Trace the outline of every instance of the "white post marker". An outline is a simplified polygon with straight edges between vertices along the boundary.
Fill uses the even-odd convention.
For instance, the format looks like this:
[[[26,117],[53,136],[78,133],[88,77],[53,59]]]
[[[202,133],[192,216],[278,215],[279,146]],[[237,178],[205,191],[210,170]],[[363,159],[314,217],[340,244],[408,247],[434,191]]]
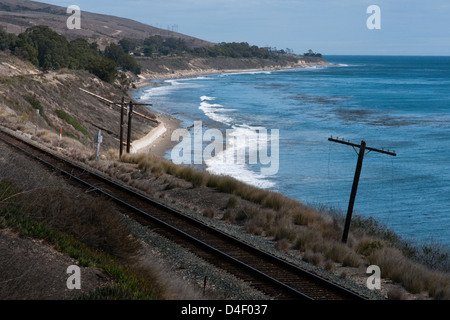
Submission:
[[[36,120],[35,131],[35,135],[37,135],[38,128],[39,114],[39,109],[36,109]]]
[[[98,134],[95,138],[95,142],[97,143],[97,148],[96,161],[99,161],[100,145],[102,142],[103,138],[101,134],[101,130],[99,130]]]

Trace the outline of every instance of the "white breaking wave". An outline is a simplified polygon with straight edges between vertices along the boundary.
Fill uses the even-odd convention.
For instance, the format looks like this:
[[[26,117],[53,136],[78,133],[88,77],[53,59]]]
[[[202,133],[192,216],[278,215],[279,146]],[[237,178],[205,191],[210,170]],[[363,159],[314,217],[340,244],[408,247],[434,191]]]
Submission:
[[[207,171],[219,175],[228,175],[238,180],[260,188],[268,189],[274,187],[275,183],[269,180],[269,175],[262,174],[251,170],[249,166],[253,164],[260,166],[257,162],[260,151],[257,146],[266,141],[260,141],[267,138],[257,134],[257,130],[263,130],[266,128],[255,127],[244,125],[242,126],[233,126],[231,131],[227,134],[227,142],[227,147],[215,156],[205,161],[207,167]],[[238,144],[232,137],[237,137]],[[238,155],[246,155],[243,159]],[[279,159],[273,159],[275,162]]]
[[[177,90],[183,88],[197,88],[201,85],[193,83],[183,82],[181,81],[183,80],[178,80],[168,79],[170,80],[165,80],[163,85],[152,87],[148,89],[145,90],[143,95],[139,98],[142,100],[147,100],[151,98],[151,97],[162,96],[168,95],[171,91]]]
[[[201,102],[199,108],[208,118],[232,127],[227,133],[227,139],[231,137],[233,139],[227,140],[227,148],[217,154],[215,157],[205,160],[208,172],[219,175],[228,175],[238,180],[260,188],[271,188],[275,186],[274,182],[268,180],[268,176],[251,170],[248,163],[251,161],[238,161],[238,155],[244,155],[248,159],[258,159],[258,145],[260,142],[261,136],[257,134],[257,130],[263,130],[266,128],[254,127],[247,125],[236,125],[234,118],[228,114],[236,109],[226,109],[223,105],[211,102],[216,100],[216,98],[205,95],[200,97]],[[234,136],[239,141],[247,141],[243,144],[240,144],[233,140]],[[256,165],[256,160],[253,164]]]
[[[262,71],[251,71],[233,72],[228,72],[220,74],[219,76],[222,77],[233,75],[251,74],[272,74],[272,71],[264,71],[260,70]]]
[[[202,101],[212,101],[216,99],[215,97],[203,96],[201,96],[200,99]]]
[[[265,189],[273,188],[276,184],[274,182],[267,180],[267,176],[254,172],[250,170],[244,165],[234,163],[230,163],[223,162],[219,157],[215,157],[206,161],[207,171],[213,174],[230,176],[240,181],[248,184],[253,186]],[[225,153],[228,151],[224,151]]]
[[[219,104],[212,104],[207,101],[213,101],[217,98],[207,96],[203,96],[199,98],[203,101],[200,104],[199,109],[202,110],[207,117],[213,120],[230,126],[233,122],[233,118],[226,114],[236,110],[232,109],[227,109],[223,106]]]

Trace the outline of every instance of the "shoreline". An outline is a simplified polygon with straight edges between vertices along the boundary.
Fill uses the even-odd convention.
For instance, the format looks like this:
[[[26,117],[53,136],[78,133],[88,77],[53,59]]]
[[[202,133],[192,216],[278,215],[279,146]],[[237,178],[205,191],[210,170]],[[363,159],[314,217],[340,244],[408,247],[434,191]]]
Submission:
[[[129,94],[132,96],[140,89],[152,86],[158,86],[151,81],[159,80],[180,79],[188,77],[193,77],[218,74],[256,72],[273,71],[300,69],[314,66],[333,65],[327,62],[325,63],[306,63],[300,60],[299,63],[288,66],[265,67],[248,69],[231,69],[221,70],[217,69],[183,70],[175,71],[164,73],[155,73],[145,72],[137,77],[140,79],[132,83],[135,85]],[[179,142],[171,140],[172,133],[177,129],[183,129],[180,125],[181,120],[175,118],[168,114],[165,114],[152,110],[160,124],[151,130],[142,138],[132,142],[132,153],[146,153],[162,157]]]
[[[136,86],[132,90],[132,92],[145,87],[152,85],[150,81],[158,80],[181,79],[181,78],[220,74],[235,73],[257,72],[270,71],[275,71],[295,69],[300,69],[315,66],[325,66],[334,65],[327,62],[323,63],[306,63],[303,61],[299,61],[298,63],[287,65],[289,66],[278,66],[266,67],[243,69],[215,69],[211,68],[205,69],[196,69],[172,71],[168,71],[167,73],[147,72],[144,72],[137,76],[140,79],[132,83]]]

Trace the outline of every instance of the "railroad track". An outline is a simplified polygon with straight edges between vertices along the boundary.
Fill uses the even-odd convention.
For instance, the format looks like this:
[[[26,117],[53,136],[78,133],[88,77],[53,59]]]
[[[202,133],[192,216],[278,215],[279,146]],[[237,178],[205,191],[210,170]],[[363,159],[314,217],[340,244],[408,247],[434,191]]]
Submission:
[[[180,244],[211,263],[247,282],[257,289],[278,300],[289,299],[314,300],[368,300],[357,293],[345,288],[270,254],[255,248],[223,232],[153,200],[105,177],[72,162],[40,148],[31,143],[0,130],[0,140],[53,170],[60,172],[71,180],[114,200],[121,208],[122,212],[126,213],[141,223],[150,227],[153,231],[166,237]]]

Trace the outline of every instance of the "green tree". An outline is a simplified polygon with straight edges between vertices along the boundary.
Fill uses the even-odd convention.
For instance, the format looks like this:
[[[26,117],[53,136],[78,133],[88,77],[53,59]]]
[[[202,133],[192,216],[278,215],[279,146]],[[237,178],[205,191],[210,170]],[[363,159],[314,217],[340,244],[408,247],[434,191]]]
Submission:
[[[68,67],[71,69],[88,69],[91,61],[100,55],[99,51],[90,44],[87,40],[82,38],[78,38],[70,42],[68,46],[69,50]]]
[[[15,44],[11,49],[13,53],[20,58],[25,60],[29,60],[33,64],[39,67],[38,53],[38,49],[36,45],[30,37],[24,33],[20,33]]]
[[[68,48],[69,42],[64,36],[60,35],[46,26],[34,26],[26,30],[25,36],[27,36],[37,49],[38,66],[45,70],[55,70],[67,67],[68,63],[69,52]]]
[[[110,59],[101,56],[97,56],[91,60],[88,67],[88,71],[94,74],[104,81],[112,83],[116,79],[117,75],[117,66],[115,62]]]
[[[3,27],[0,26],[0,50],[4,51],[10,48],[11,40],[10,34],[9,34],[5,31],[4,31]]]
[[[124,52],[121,46],[115,44],[111,44],[105,48],[104,56],[110,59],[116,63],[120,67],[124,69],[132,72],[136,74],[140,74],[140,68],[136,61],[133,57],[128,54]]]

